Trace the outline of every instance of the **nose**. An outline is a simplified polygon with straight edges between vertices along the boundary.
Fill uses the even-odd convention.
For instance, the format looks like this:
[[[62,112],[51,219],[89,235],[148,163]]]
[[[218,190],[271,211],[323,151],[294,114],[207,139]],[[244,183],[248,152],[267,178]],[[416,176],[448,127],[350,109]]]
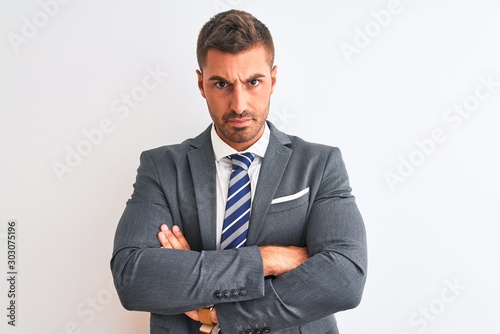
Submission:
[[[231,110],[238,114],[242,114],[246,109],[247,111],[247,95],[242,86],[243,85],[235,85],[232,93],[230,105]]]

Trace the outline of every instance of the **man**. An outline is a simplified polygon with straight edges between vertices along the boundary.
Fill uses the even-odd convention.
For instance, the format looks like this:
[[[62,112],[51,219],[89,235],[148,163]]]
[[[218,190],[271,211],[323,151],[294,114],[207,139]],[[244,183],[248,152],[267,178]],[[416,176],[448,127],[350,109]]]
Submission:
[[[126,309],[151,312],[150,333],[207,333],[220,331],[225,334],[246,333],[338,333],[334,313],[357,306],[360,301],[366,275],[366,243],[364,225],[351,192],[346,171],[338,149],[308,142],[281,132],[267,121],[270,99],[276,83],[277,68],[274,64],[274,46],[268,28],[247,12],[232,10],[217,15],[204,25],[198,37],[197,54],[200,69],[197,73],[200,92],[206,100],[213,123],[203,133],[178,145],[165,146],[142,153],[134,190],[117,228],[111,265],[115,283],[121,301]]]

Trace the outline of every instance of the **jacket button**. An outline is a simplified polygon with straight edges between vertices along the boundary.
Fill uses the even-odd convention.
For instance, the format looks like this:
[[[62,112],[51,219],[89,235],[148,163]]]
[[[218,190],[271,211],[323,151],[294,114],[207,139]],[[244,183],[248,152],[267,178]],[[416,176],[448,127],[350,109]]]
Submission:
[[[221,292],[217,290],[217,291],[214,292],[213,297],[217,299],[220,299],[222,296]]]
[[[242,287],[242,288],[239,289],[239,295],[241,296],[245,296],[247,294],[247,290],[246,289]]]
[[[229,298],[230,296],[230,292],[228,290],[224,290],[223,292],[222,290],[222,296],[225,298]]]
[[[266,334],[271,332],[270,328],[269,327],[265,327],[263,330],[263,333],[267,333]]]
[[[238,290],[234,289],[232,289],[231,292],[231,296],[234,298],[239,296]]]
[[[246,331],[246,334],[254,334],[253,330],[250,329]]]
[[[253,332],[256,334],[262,334],[263,333],[262,330],[258,329]]]

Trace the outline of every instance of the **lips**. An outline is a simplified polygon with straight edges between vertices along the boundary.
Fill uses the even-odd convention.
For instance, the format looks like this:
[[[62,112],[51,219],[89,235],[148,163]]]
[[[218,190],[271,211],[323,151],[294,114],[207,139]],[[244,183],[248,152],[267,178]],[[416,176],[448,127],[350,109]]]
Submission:
[[[234,119],[236,118],[232,118],[226,121],[229,123],[238,126],[242,126],[248,124],[250,121],[251,123],[251,118],[242,118]]]

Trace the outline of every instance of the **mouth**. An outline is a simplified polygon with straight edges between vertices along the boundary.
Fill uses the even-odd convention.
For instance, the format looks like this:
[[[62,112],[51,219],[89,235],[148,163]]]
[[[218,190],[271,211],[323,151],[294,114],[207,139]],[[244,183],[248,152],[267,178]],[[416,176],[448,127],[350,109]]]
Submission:
[[[251,121],[253,119],[249,118],[231,118],[227,120],[228,123],[234,126],[238,127],[242,127],[248,125]]]

